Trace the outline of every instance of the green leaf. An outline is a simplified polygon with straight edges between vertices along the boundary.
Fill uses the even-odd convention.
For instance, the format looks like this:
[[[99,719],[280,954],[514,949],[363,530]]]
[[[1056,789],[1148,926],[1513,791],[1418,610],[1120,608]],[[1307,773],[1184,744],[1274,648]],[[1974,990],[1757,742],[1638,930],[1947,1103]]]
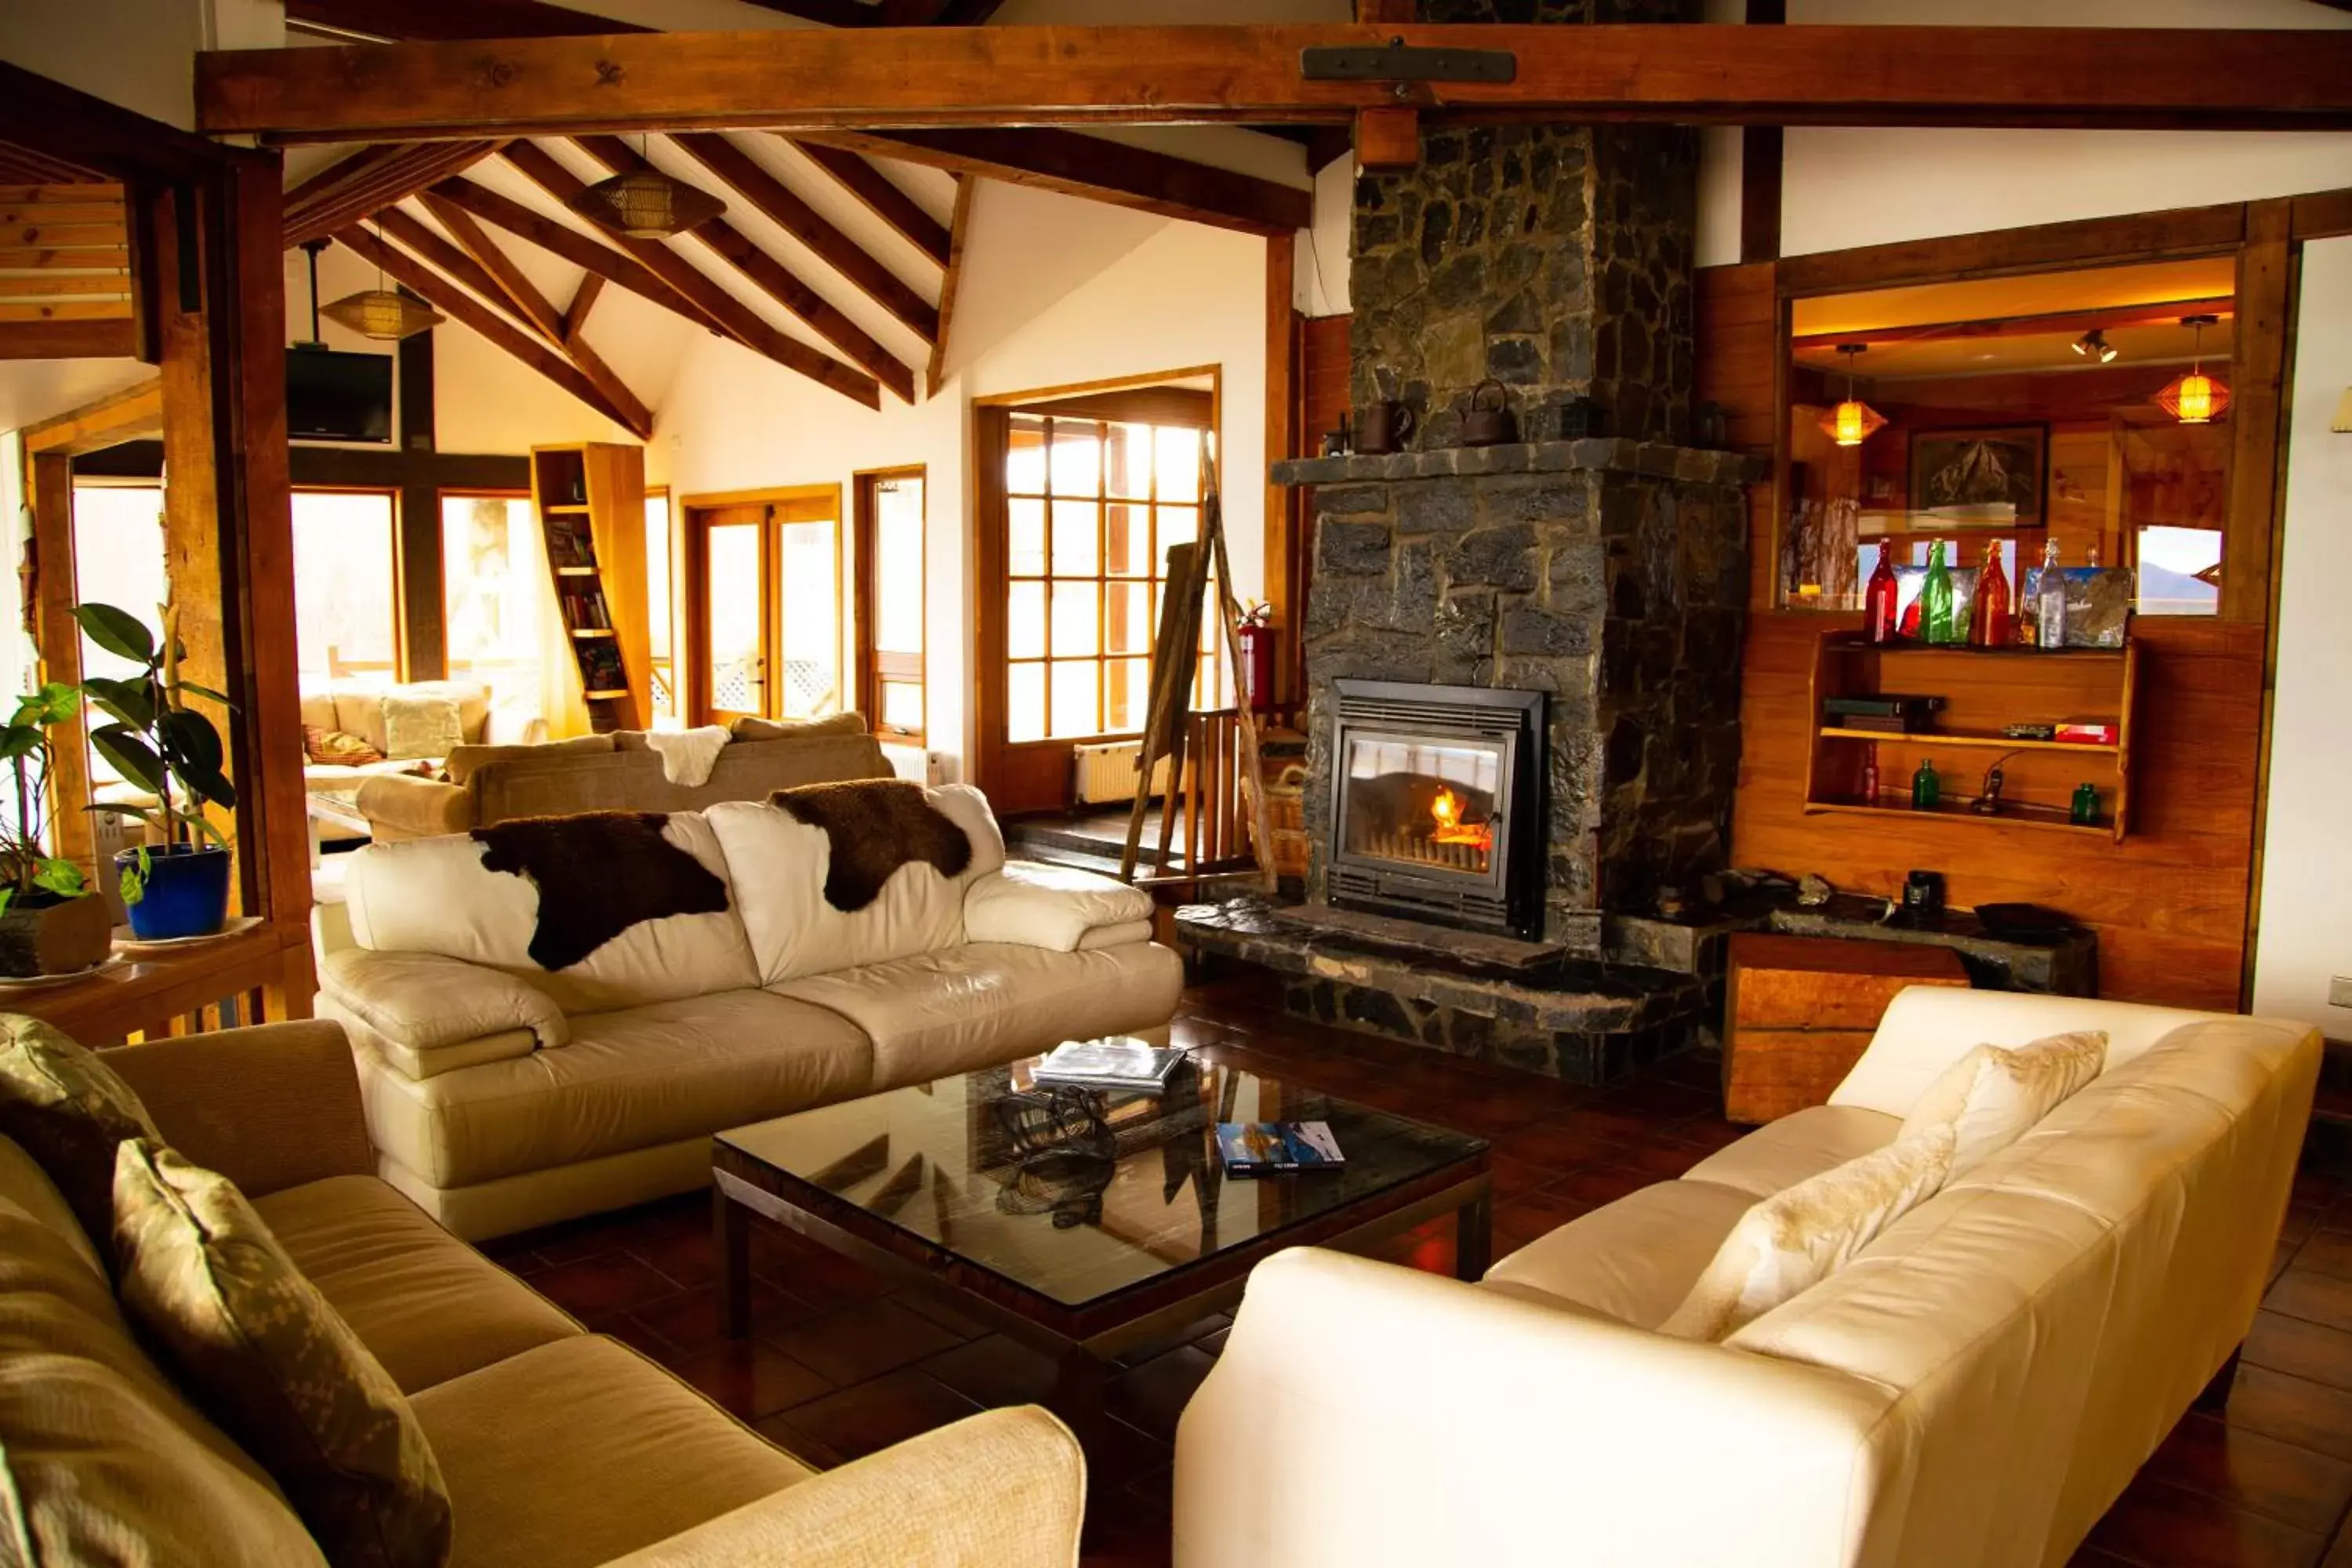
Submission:
[[[129,725],[116,724],[102,727],[91,732],[89,740],[103,757],[121,773],[160,796],[165,790],[164,764],[143,737]]]
[[[113,606],[94,602],[75,605],[74,614],[85,635],[104,650],[143,665],[152,665],[157,649],[153,636],[139,618]]]
[[[137,819],[152,828],[161,831],[163,825],[159,814],[152,808],[116,803],[89,805],[83,808],[87,812]]]
[[[224,849],[230,847],[229,840],[205,815],[201,813],[178,814],[195,832],[197,836]]]
[[[22,723],[13,723],[0,729],[0,760],[26,756],[37,751],[46,742],[46,732],[37,726]]]
[[[236,705],[225,694],[209,688],[184,679],[180,684],[180,690],[184,695],[193,695],[213,700],[233,710]]]
[[[49,681],[25,700],[37,708],[38,721],[47,725],[68,722],[79,710],[82,694],[73,684]]]
[[[153,687],[146,679],[128,679],[93,678],[82,683],[84,691],[101,710],[119,721],[141,731],[152,728],[156,715],[156,700]]]
[[[55,858],[46,858],[38,861],[34,879],[37,886],[67,898],[81,897],[89,891],[87,880],[78,866],[70,861]]]
[[[5,913],[9,903],[13,899],[16,890],[11,888],[0,887],[0,915]]]
[[[123,903],[127,906],[134,906],[142,900],[144,894],[144,881],[135,868],[124,868],[120,874],[119,889]]]
[[[165,758],[183,777],[193,781],[217,776],[226,753],[220,738],[211,721],[200,714],[184,710],[171,710],[161,714],[156,727]]]

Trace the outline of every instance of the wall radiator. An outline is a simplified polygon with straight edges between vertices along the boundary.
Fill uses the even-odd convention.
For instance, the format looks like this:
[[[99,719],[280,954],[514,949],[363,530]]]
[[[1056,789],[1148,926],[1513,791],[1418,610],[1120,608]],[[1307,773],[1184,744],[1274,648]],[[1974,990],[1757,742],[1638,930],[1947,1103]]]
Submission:
[[[1074,748],[1075,799],[1082,805],[1129,802],[1134,798],[1139,768],[1140,742],[1136,740],[1077,745]],[[1165,795],[1168,776],[1168,760],[1163,756],[1155,766],[1152,793]]]

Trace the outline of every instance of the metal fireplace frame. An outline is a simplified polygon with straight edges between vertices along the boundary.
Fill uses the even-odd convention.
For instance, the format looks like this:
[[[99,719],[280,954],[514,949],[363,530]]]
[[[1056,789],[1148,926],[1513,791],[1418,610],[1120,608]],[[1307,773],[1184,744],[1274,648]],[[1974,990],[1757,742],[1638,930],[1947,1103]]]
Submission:
[[[1329,758],[1329,808],[1323,845],[1325,899],[1335,906],[1420,919],[1538,940],[1543,924],[1542,869],[1547,694],[1538,691],[1339,679],[1334,681]],[[1351,731],[1412,740],[1461,741],[1502,746],[1506,785],[1496,818],[1497,846],[1485,875],[1443,868],[1404,869],[1394,860],[1348,852],[1343,847],[1349,740]]]

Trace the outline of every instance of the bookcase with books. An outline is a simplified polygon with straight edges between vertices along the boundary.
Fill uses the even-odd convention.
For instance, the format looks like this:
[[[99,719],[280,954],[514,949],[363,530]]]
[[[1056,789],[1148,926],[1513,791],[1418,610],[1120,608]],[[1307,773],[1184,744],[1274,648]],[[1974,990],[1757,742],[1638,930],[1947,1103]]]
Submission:
[[[1908,641],[1873,645],[1861,631],[1823,631],[1815,643],[1803,810],[1808,813],[1930,816],[1938,823],[2038,829],[2121,841],[2128,832],[2137,642],[2100,648],[1973,647]],[[1912,784],[1924,763],[1937,775],[1933,801],[1916,805]],[[1987,787],[1995,766],[2000,773],[1997,792]]]
[[[646,572],[644,463],[642,447],[615,443],[585,443],[532,448],[533,500],[562,623],[574,656],[581,700],[595,731],[645,728],[648,719],[651,668]]]

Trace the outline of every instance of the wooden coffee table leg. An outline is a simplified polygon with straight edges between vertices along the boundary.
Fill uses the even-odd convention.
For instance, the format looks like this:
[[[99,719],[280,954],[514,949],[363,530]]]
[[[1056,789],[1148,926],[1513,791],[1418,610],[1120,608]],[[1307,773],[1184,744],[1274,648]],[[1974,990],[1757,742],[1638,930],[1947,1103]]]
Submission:
[[[713,1185],[714,1222],[719,1258],[719,1282],[725,1333],[730,1338],[740,1339],[749,1336],[751,1326],[750,1210]]]
[[[1482,1279],[1493,1261],[1491,1237],[1492,1209],[1490,1190],[1482,1185],[1477,1196],[1456,1210],[1456,1276],[1461,1280],[1475,1282]]]

